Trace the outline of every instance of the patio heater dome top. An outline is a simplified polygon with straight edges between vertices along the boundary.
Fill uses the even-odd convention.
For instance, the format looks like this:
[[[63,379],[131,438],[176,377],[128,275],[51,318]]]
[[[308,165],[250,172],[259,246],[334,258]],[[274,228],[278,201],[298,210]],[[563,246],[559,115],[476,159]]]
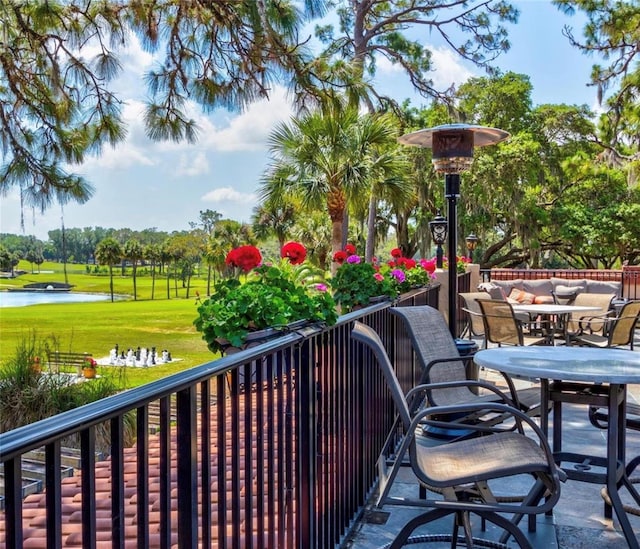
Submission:
[[[470,132],[473,138],[472,147],[479,147],[496,144],[507,139],[511,135],[507,132],[500,129],[476,125],[458,123],[456,124],[446,124],[437,126],[430,128],[418,130],[399,137],[398,142],[402,144],[422,147],[425,148],[433,148],[433,140],[434,134],[445,133],[443,134]]]

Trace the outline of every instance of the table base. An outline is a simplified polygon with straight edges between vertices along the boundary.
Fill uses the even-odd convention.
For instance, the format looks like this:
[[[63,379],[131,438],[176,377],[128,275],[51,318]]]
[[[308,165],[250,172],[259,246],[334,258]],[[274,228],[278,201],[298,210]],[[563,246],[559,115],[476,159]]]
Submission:
[[[553,402],[553,437],[552,448],[556,462],[560,466],[565,462],[577,464],[577,467],[562,467],[569,479],[605,485],[609,500],[605,503],[604,516],[611,519],[613,510],[616,515],[628,544],[631,549],[640,549],[640,545],[634,533],[617,490],[624,486],[636,501],[640,505],[640,496],[628,478],[625,463],[626,427],[625,423],[626,411],[626,386],[618,384],[602,385],[568,381],[562,381],[541,379],[542,402]],[[567,452],[562,451],[562,403],[569,403],[607,407],[609,421],[607,427],[607,453],[606,457]],[[541,410],[541,428],[548,433],[548,407],[542,405]],[[601,473],[590,470],[591,466],[604,468],[605,472]]]

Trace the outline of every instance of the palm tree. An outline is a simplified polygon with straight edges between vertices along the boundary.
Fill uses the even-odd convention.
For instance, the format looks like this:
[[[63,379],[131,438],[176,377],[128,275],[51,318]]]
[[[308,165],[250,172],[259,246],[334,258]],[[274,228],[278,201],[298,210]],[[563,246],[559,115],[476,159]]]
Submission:
[[[134,296],[134,300],[137,300],[137,268],[138,262],[144,257],[142,244],[138,240],[130,239],[125,242],[123,250],[123,257],[131,262],[132,266]]]
[[[110,281],[110,287],[111,301],[114,302],[113,277],[113,265],[120,261],[122,257],[122,249],[119,243],[114,239],[109,237],[101,241],[97,246],[94,254],[99,264],[105,265],[105,264],[109,266]]]
[[[157,264],[160,260],[161,254],[160,246],[157,244],[150,244],[144,247],[143,253],[143,257],[150,262],[152,279],[151,297],[152,301],[154,298],[155,290],[156,270]]]
[[[331,242],[332,254],[343,248],[343,224],[347,214],[349,203],[364,196],[369,197],[372,190],[372,181],[380,179],[379,167],[376,161],[379,148],[395,144],[397,133],[395,123],[386,115],[360,115],[356,109],[343,105],[339,100],[326,104],[323,109],[293,120],[290,124],[283,123],[270,135],[270,149],[273,159],[261,186],[261,195],[264,201],[279,204],[286,204],[299,195],[304,209],[315,210],[326,209],[332,225]]]
[[[254,234],[260,239],[264,239],[268,237],[272,234],[276,236],[281,249],[286,242],[288,235],[294,224],[296,216],[296,208],[294,204],[272,204],[267,202],[257,206],[254,210],[252,218]]]

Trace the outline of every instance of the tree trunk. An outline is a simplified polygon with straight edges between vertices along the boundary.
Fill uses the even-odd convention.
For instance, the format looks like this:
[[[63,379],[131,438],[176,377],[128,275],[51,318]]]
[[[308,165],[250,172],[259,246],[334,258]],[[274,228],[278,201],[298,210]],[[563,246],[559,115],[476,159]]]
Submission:
[[[113,278],[113,267],[110,263],[109,267],[110,279],[110,286],[111,302],[114,302],[114,297]]]
[[[367,223],[367,233],[365,251],[365,261],[372,262],[375,251],[375,223],[377,211],[377,200],[372,192],[370,199]]]
[[[331,238],[332,250],[332,256],[343,248],[342,241],[343,225],[342,218],[337,220],[332,220],[332,234]],[[331,262],[331,274],[334,276],[338,266],[335,262]]]

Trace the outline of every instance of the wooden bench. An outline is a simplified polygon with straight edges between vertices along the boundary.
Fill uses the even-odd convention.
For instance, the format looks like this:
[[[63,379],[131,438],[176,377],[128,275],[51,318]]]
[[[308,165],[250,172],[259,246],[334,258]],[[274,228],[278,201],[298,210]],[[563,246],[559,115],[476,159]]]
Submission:
[[[48,367],[50,372],[57,373],[68,371],[71,367],[75,369],[80,377],[82,374],[82,369],[88,360],[89,359],[93,358],[91,353],[78,353],[54,351],[48,353]]]

